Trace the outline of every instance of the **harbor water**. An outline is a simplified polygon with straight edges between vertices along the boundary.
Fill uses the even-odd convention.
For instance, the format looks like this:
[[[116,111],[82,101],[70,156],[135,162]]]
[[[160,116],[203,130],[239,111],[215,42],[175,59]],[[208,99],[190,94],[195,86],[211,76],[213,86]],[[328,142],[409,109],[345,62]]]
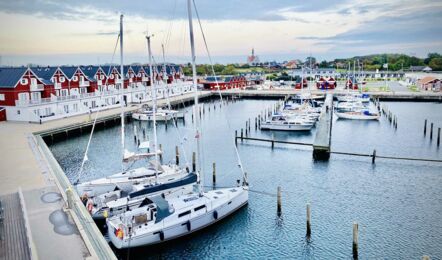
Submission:
[[[269,143],[238,140],[238,148],[250,185],[249,204],[238,212],[218,223],[188,237],[167,243],[162,246],[134,248],[129,251],[115,251],[118,257],[126,259],[129,253],[131,259],[348,259],[352,256],[352,224],[356,221],[359,225],[359,259],[419,259],[424,255],[430,255],[434,259],[442,259],[442,163],[379,159],[372,165],[371,158],[332,154],[329,162],[313,162],[312,147],[276,144],[273,150]],[[334,120],[332,134],[332,151],[349,152],[371,154],[375,148],[378,155],[421,158],[442,159],[442,147],[436,147],[437,127],[442,127],[442,103],[382,102],[398,119],[397,129],[383,116],[379,121],[366,121]],[[312,143],[315,135],[314,129],[310,132],[276,132],[255,130],[255,119],[261,111],[272,106],[277,101],[253,99],[230,102],[221,109],[219,100],[205,102],[201,119],[202,131],[202,160],[204,172],[204,184],[209,189],[212,185],[212,163],[216,162],[216,185],[220,187],[236,185],[236,180],[241,177],[234,149],[234,131],[245,127],[245,122],[250,118],[252,123],[249,137],[273,138],[280,140]],[[50,149],[72,182],[78,178],[83,182],[115,173],[122,170],[121,153],[120,126],[112,126],[94,133],[83,173],[79,176],[79,170],[89,137],[87,134],[50,144]],[[164,152],[164,163],[175,162],[175,145],[180,146],[180,164],[191,163],[192,153],[195,149],[195,137],[191,115],[193,107],[186,107],[186,122],[179,121],[177,129],[169,122],[167,129],[164,123],[158,123],[158,143],[162,144]],[[133,126],[137,126],[138,136],[143,139],[143,128],[147,139],[152,138],[152,125],[146,122],[133,121],[126,124],[126,149],[135,150]],[[306,239],[306,203],[311,203],[312,234],[310,239]],[[279,185],[282,190],[282,217],[278,218],[276,212],[276,192]],[[435,124],[433,139],[429,138],[429,124],[425,137],[423,131],[425,119]],[[142,161],[134,164],[125,164],[124,169],[138,167],[147,161]]]

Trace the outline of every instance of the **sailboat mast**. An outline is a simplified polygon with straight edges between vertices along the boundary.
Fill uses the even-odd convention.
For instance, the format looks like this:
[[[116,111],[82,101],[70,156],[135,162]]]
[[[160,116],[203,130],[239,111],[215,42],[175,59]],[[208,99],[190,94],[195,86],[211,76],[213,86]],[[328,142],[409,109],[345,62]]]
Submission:
[[[154,146],[153,148],[155,156],[155,178],[156,183],[158,179],[158,168],[156,164],[158,163],[157,135],[156,122],[157,103],[156,92],[156,86],[154,77],[153,73],[152,56],[150,39],[151,37],[149,34],[147,37],[146,35],[148,51],[149,59],[149,69],[151,86],[151,90],[153,102],[152,108],[153,118],[153,132]]]
[[[123,92],[124,86],[124,81],[123,52],[123,17],[124,17],[121,13],[120,18],[120,64],[121,82],[122,82],[120,87],[121,87],[120,93],[121,93],[120,99],[121,111],[121,141],[123,153],[123,157],[124,157],[125,149],[125,131],[124,104],[123,106],[124,98]]]
[[[203,190],[201,183],[202,178],[203,179],[202,175],[200,159],[200,153],[201,147],[200,140],[201,136],[200,129],[200,122],[198,114],[199,113],[198,92],[197,85],[196,62],[195,48],[194,39],[193,27],[192,16],[192,7],[191,0],[187,0],[189,26],[190,40],[191,47],[192,63],[192,78],[194,90],[194,99],[195,107],[194,105],[195,113],[195,137],[197,142],[196,165],[196,170],[199,175],[200,184],[199,186],[200,190],[200,194],[202,194]]]

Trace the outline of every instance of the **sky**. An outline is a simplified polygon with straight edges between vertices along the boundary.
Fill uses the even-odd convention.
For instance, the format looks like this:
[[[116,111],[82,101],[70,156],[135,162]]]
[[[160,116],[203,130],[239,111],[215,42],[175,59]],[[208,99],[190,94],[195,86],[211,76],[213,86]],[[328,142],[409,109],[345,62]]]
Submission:
[[[424,57],[430,52],[442,52],[442,0],[312,0],[308,1],[292,0],[194,0],[212,59],[216,63],[244,63],[253,48],[262,61],[304,59],[311,54],[319,60],[340,58],[379,53],[401,53]],[[124,59],[126,64],[138,62],[147,63],[146,33],[152,34],[153,55],[158,63],[163,61],[161,45],[164,45],[165,62],[186,63],[190,61],[190,50],[186,0],[133,0],[129,1],[111,0],[0,0],[0,65],[25,65],[30,63],[44,65],[120,63],[118,50],[113,56],[118,34],[120,13],[124,14]],[[193,9],[197,57],[197,63],[208,63],[208,58],[200,28]]]

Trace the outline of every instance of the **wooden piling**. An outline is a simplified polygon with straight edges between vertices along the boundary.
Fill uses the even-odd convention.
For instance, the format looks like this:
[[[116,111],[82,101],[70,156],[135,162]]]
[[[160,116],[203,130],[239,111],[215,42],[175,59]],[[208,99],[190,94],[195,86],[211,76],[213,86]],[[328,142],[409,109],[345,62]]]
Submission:
[[[353,257],[354,259],[358,259],[358,223],[354,222],[353,225],[353,247],[352,245]]]
[[[272,138],[271,147],[273,151],[274,148],[274,135],[272,132]]]
[[[430,140],[432,140],[433,134],[433,123],[431,123],[430,126]]]
[[[427,123],[427,119],[425,119],[424,128],[424,136],[426,136]]]
[[[439,126],[438,130],[437,141],[437,145],[439,148],[440,142],[440,137],[441,129]]]
[[[248,121],[248,125],[249,131],[250,134],[251,128],[251,120],[249,117]]]
[[[235,130],[235,146],[237,146],[237,130]]]
[[[241,141],[243,141],[243,129],[241,127]]]
[[[196,154],[194,151],[192,154],[192,171],[195,172],[196,172]]]
[[[309,237],[311,236],[311,216],[310,203],[307,203],[306,210],[306,228],[307,228],[306,232],[306,236]]]
[[[372,164],[375,164],[376,156],[376,149],[373,150],[372,160]]]
[[[217,163],[213,162],[213,175],[212,173],[213,179],[213,186],[217,185],[216,184],[216,164]]]
[[[176,165],[179,165],[179,149],[177,145],[175,150],[176,154]]]
[[[282,187],[278,186],[277,191],[277,216],[280,217],[282,213],[281,198],[281,188]]]
[[[255,118],[255,130],[259,129],[258,128],[258,121],[256,117]]]
[[[246,120],[245,133],[246,138],[248,135],[248,129],[247,122]]]
[[[163,161],[163,155],[162,144],[159,144],[159,148],[160,152],[159,155],[160,163],[164,162]],[[154,151],[155,153],[158,151]]]

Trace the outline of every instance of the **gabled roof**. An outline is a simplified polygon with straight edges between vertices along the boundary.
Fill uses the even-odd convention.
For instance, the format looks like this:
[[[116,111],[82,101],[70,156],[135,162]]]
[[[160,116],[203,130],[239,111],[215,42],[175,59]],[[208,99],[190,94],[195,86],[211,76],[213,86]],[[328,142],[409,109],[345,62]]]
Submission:
[[[51,67],[47,66],[49,67],[31,67],[31,69],[36,75],[36,76],[42,80],[50,80],[54,74],[57,69],[57,67]]]
[[[427,76],[423,78],[418,81],[419,84],[427,84],[432,82],[435,81],[435,82],[439,80],[438,79],[434,77],[430,76]]]
[[[72,79],[72,78],[79,67],[73,66],[61,66],[60,68],[63,72],[68,78],[68,79]]]
[[[99,69],[100,67],[98,66],[90,65],[88,66],[80,66],[80,68],[83,72],[88,78],[89,80],[93,80],[95,75]]]
[[[105,75],[110,76],[108,75],[112,74],[113,69],[117,69],[117,70],[119,74],[119,68],[118,70],[117,66],[111,65],[104,65],[106,66],[101,66],[101,67],[103,70],[105,74]]]
[[[16,68],[12,68],[0,67],[0,88],[15,88],[15,87],[17,83],[25,73],[28,69],[29,68],[22,67]]]

